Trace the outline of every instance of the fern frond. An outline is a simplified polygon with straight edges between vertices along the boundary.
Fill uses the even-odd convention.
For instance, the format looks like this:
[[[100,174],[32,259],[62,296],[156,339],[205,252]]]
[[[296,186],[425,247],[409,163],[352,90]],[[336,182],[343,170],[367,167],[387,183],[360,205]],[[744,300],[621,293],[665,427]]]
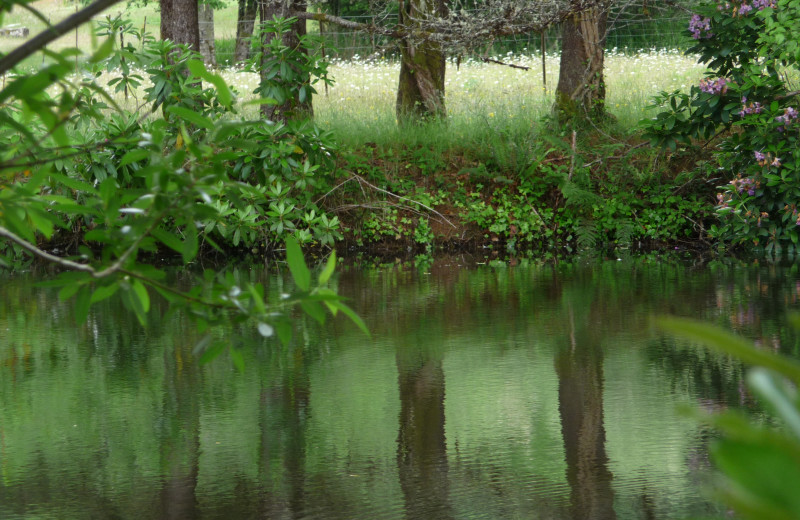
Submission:
[[[583,208],[590,208],[594,204],[598,204],[602,202],[602,198],[598,195],[577,185],[575,182],[566,181],[562,184],[561,189],[562,193],[568,203]]]
[[[590,219],[582,219],[576,230],[576,244],[579,250],[595,249],[600,240],[600,234],[596,222]]]
[[[626,248],[631,246],[635,229],[633,221],[628,217],[623,217],[616,221],[616,225],[615,240],[618,247],[622,247]]]

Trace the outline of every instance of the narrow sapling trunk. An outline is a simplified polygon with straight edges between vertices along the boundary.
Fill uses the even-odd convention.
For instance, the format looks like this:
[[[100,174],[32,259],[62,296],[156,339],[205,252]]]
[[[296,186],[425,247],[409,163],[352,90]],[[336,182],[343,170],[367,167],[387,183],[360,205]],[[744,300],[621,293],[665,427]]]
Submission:
[[[409,36],[400,42],[401,54],[401,69],[399,77],[396,110],[398,121],[431,117],[445,117],[446,113],[444,96],[445,92],[445,54],[441,44],[430,40],[417,41]],[[400,5],[400,26],[405,26],[410,33],[419,25],[417,21],[432,17],[442,17],[447,15],[447,8],[444,0],[408,0]]]
[[[607,20],[607,11],[602,5],[571,14],[562,23],[562,50],[558,86],[557,84],[555,109],[560,120],[585,119],[599,119],[605,115],[605,86],[603,74],[605,40]]]

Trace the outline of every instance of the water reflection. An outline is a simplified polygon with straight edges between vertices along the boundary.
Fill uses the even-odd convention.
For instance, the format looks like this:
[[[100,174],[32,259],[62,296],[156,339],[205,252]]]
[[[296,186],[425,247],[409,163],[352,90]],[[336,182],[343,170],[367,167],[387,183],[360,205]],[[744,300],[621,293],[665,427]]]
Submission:
[[[571,330],[568,343],[558,350],[555,359],[555,366],[558,379],[559,408],[567,466],[567,478],[570,488],[570,517],[576,519],[616,520],[612,482],[613,476],[608,467],[608,459],[605,447],[605,431],[603,417],[603,354],[599,338],[584,326],[577,331]]]
[[[425,341],[410,343],[406,340],[398,344],[397,353],[398,384],[401,404],[397,445],[397,462],[399,479],[404,498],[406,518],[440,520],[453,518],[449,502],[448,467],[445,434],[445,377],[442,364],[441,354],[430,348]]]
[[[422,518],[669,518],[716,514],[722,511],[699,492],[708,475],[707,448],[712,434],[674,412],[676,404],[691,402],[710,408],[754,406],[741,387],[742,367],[728,359],[653,335],[647,324],[651,313],[670,312],[703,317],[790,351],[799,343],[781,313],[798,298],[798,270],[713,264],[708,270],[642,262],[500,268],[455,269],[444,261],[422,271],[405,265],[340,273],[337,284],[374,332],[369,341],[341,321],[326,331],[300,323],[295,343],[284,349],[253,336],[246,347],[247,373],[239,375],[224,359],[202,368],[190,352],[197,335],[180,315],[166,316],[154,297],[153,325],[144,333],[114,298],[100,303],[85,326],[75,328],[71,310],[51,292],[31,289],[29,280],[6,280],[0,289],[0,518]]]

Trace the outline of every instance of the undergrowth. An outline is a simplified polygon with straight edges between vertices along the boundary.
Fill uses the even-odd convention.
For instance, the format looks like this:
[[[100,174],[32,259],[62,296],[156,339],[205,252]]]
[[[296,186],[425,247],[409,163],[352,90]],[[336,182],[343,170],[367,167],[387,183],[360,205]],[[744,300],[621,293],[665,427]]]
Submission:
[[[713,193],[705,180],[683,170],[679,160],[669,160],[662,151],[644,145],[638,137],[612,123],[602,128],[586,128],[573,132],[545,118],[523,125],[510,120],[504,128],[480,126],[468,128],[438,122],[406,127],[393,126],[387,133],[374,133],[359,144],[351,136],[340,147],[340,187],[326,199],[326,207],[342,219],[346,241],[355,246],[402,247],[419,251],[475,246],[516,251],[589,250],[703,246],[706,223],[713,209]]]

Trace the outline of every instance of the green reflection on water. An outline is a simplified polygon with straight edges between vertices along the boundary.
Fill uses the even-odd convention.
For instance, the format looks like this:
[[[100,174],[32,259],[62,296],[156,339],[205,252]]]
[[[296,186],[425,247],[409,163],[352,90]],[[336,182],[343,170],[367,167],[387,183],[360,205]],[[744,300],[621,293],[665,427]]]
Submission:
[[[733,328],[777,350],[797,353],[797,338],[788,331],[782,312],[796,304],[800,290],[796,268],[712,265],[701,268],[641,261],[461,269],[449,258],[420,270],[402,265],[367,270],[345,269],[336,282],[374,333],[370,341],[341,321],[322,331],[300,321],[296,344],[286,349],[251,335],[245,374],[237,374],[225,359],[200,367],[190,352],[198,337],[180,315],[168,315],[156,304],[151,326],[144,332],[113,298],[95,307],[86,326],[76,327],[69,308],[51,292],[33,289],[29,278],[4,280],[0,299],[0,518],[586,518],[671,518],[720,511],[699,492],[708,475],[706,447],[711,434],[675,413],[675,405],[688,402],[707,408],[753,405],[740,388],[741,367],[722,357],[654,336],[647,325],[650,314],[667,312],[700,317]],[[282,281],[272,277],[270,287],[280,292]]]

